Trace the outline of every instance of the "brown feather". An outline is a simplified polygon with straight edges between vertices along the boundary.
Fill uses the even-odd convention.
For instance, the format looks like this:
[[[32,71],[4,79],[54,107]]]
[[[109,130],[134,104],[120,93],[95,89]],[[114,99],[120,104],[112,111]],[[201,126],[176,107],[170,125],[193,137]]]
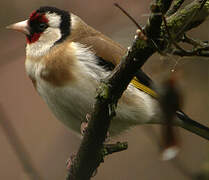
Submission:
[[[76,60],[75,52],[74,54],[74,49],[69,47],[71,45],[65,46],[65,43],[62,43],[62,44],[55,47],[54,47],[53,51],[49,51],[51,52],[45,57],[44,63],[45,67],[41,72],[41,78],[42,78],[47,81],[56,86],[62,86],[69,82],[70,81],[72,82],[74,79],[73,72],[72,74],[71,67],[72,69],[74,65],[74,61]]]
[[[71,81],[75,78],[70,70],[73,65],[73,60],[76,60],[75,53],[73,49],[67,45],[75,42],[82,44],[85,46],[90,48],[95,54],[97,56],[115,65],[116,65],[120,62],[121,58],[125,55],[126,51],[123,47],[98,31],[88,25],[84,22],[77,16],[71,13],[72,19],[72,24],[71,31],[70,35],[66,41],[60,45],[55,46],[51,52],[46,58],[45,62],[46,67],[44,71],[42,72],[41,77],[47,81],[57,86],[61,86]],[[145,90],[143,88],[139,88],[141,83],[136,78],[136,83],[140,85],[137,86],[138,89]],[[66,47],[68,47],[68,54],[62,50],[66,50]],[[68,57],[63,57],[64,55],[68,55]]]
[[[126,51],[124,48],[117,43],[112,40],[108,37],[104,35],[100,32],[91,27],[84,22],[77,16],[71,13],[72,17],[72,21],[74,21],[73,24],[70,36],[67,41],[73,42],[77,42],[82,44],[86,46],[86,47],[90,47],[93,52],[99,57],[105,60],[106,61],[110,62],[115,65],[116,65],[120,62],[121,58],[125,55]],[[136,77],[138,78],[135,78],[135,82],[134,86],[139,89],[155,97],[156,96],[153,92],[150,86],[140,84],[145,84],[141,81],[140,77]],[[144,80],[148,79],[146,77]],[[143,75],[146,76],[146,74]]]
[[[74,15],[71,16],[75,19],[75,23],[72,28],[71,33],[71,34],[68,40],[73,42],[77,42],[82,44],[88,47],[92,47],[91,48],[97,56],[102,58],[107,61],[111,62],[115,65],[117,65],[122,57],[126,52],[126,50],[117,43],[112,40],[108,37],[99,32],[93,28],[89,26],[78,17]]]

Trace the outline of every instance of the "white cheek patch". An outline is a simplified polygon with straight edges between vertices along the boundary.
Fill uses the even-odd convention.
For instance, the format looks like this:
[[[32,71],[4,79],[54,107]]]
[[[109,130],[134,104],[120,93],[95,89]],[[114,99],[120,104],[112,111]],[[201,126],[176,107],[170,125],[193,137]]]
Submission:
[[[46,13],[45,15],[48,20],[49,20],[48,23],[49,27],[42,33],[41,32],[40,38],[36,42],[29,44],[27,44],[26,49],[26,54],[27,56],[38,57],[42,56],[49,52],[49,51],[54,44],[54,43],[60,39],[62,35],[61,34],[60,26],[61,22],[61,16],[60,16],[55,13]]]
[[[48,23],[50,27],[60,27],[61,19],[61,17],[55,13],[47,13],[45,14],[46,18],[50,21]]]
[[[38,42],[47,43],[45,44],[50,44],[54,43],[61,38],[61,32],[59,28],[54,28],[48,27],[41,35],[38,41]]]
[[[27,44],[26,49],[26,55],[28,56],[35,57],[39,57],[44,55],[47,54],[56,41],[58,41],[61,37],[61,33],[59,28],[51,28],[49,27],[42,33],[38,41],[30,44]]]

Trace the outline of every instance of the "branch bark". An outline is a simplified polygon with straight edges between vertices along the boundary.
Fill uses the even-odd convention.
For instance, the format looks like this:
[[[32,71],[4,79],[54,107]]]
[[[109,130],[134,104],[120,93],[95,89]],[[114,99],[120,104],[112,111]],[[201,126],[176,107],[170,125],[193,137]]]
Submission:
[[[164,42],[163,46],[159,41],[159,40],[165,27],[161,25],[162,21],[161,13],[165,14],[171,5],[172,0],[156,0],[155,4],[152,5],[151,11],[152,11],[147,24],[144,30],[145,34],[148,38],[147,40],[139,38],[135,39],[130,49],[127,53],[125,57],[123,57],[120,63],[109,76],[101,82],[96,99],[93,112],[84,137],[75,159],[65,180],[89,180],[96,169],[103,160],[104,156],[101,152],[104,147],[103,144],[112,118],[115,114],[115,110],[118,100],[122,95],[123,91],[125,90],[139,68],[141,68],[151,55],[157,51],[158,47],[163,50],[166,46]],[[205,5],[197,15],[190,22],[182,31],[183,26],[187,20],[188,21],[193,13],[201,6],[201,1],[197,0],[190,5],[171,16],[167,20],[169,30],[174,40],[179,31],[185,32],[194,27],[196,27],[205,20],[209,13],[209,1],[207,1]]]

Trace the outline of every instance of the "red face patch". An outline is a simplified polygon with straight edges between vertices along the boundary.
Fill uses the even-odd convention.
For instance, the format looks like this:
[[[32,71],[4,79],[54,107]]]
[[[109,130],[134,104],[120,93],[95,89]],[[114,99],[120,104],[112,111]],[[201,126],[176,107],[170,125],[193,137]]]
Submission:
[[[33,35],[29,36],[26,37],[27,43],[30,44],[35,42],[38,41],[39,37],[40,38],[41,33],[34,33]]]
[[[39,14],[39,12],[38,14],[35,10],[34,12],[32,12],[29,19],[31,20],[29,21],[33,21],[33,20],[38,18]]]
[[[27,43],[29,43],[30,44],[35,42],[38,41],[38,40],[45,29],[47,26],[48,28],[47,22],[48,24],[48,20],[45,15],[46,14],[39,13],[35,11],[30,15],[30,17],[28,23],[29,28],[30,26],[30,35],[27,36]]]

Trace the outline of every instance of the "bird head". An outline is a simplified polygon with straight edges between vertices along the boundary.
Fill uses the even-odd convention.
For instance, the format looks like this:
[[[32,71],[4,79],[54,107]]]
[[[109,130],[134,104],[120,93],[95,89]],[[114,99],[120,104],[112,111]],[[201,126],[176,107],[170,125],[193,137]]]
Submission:
[[[32,44],[38,42],[46,43],[50,42],[50,45],[52,42],[55,43],[63,42],[70,33],[70,13],[66,11],[53,7],[41,7],[35,11],[30,15],[29,19],[7,26],[8,30],[9,29],[15,30],[23,33],[26,35],[27,43],[28,44]]]

